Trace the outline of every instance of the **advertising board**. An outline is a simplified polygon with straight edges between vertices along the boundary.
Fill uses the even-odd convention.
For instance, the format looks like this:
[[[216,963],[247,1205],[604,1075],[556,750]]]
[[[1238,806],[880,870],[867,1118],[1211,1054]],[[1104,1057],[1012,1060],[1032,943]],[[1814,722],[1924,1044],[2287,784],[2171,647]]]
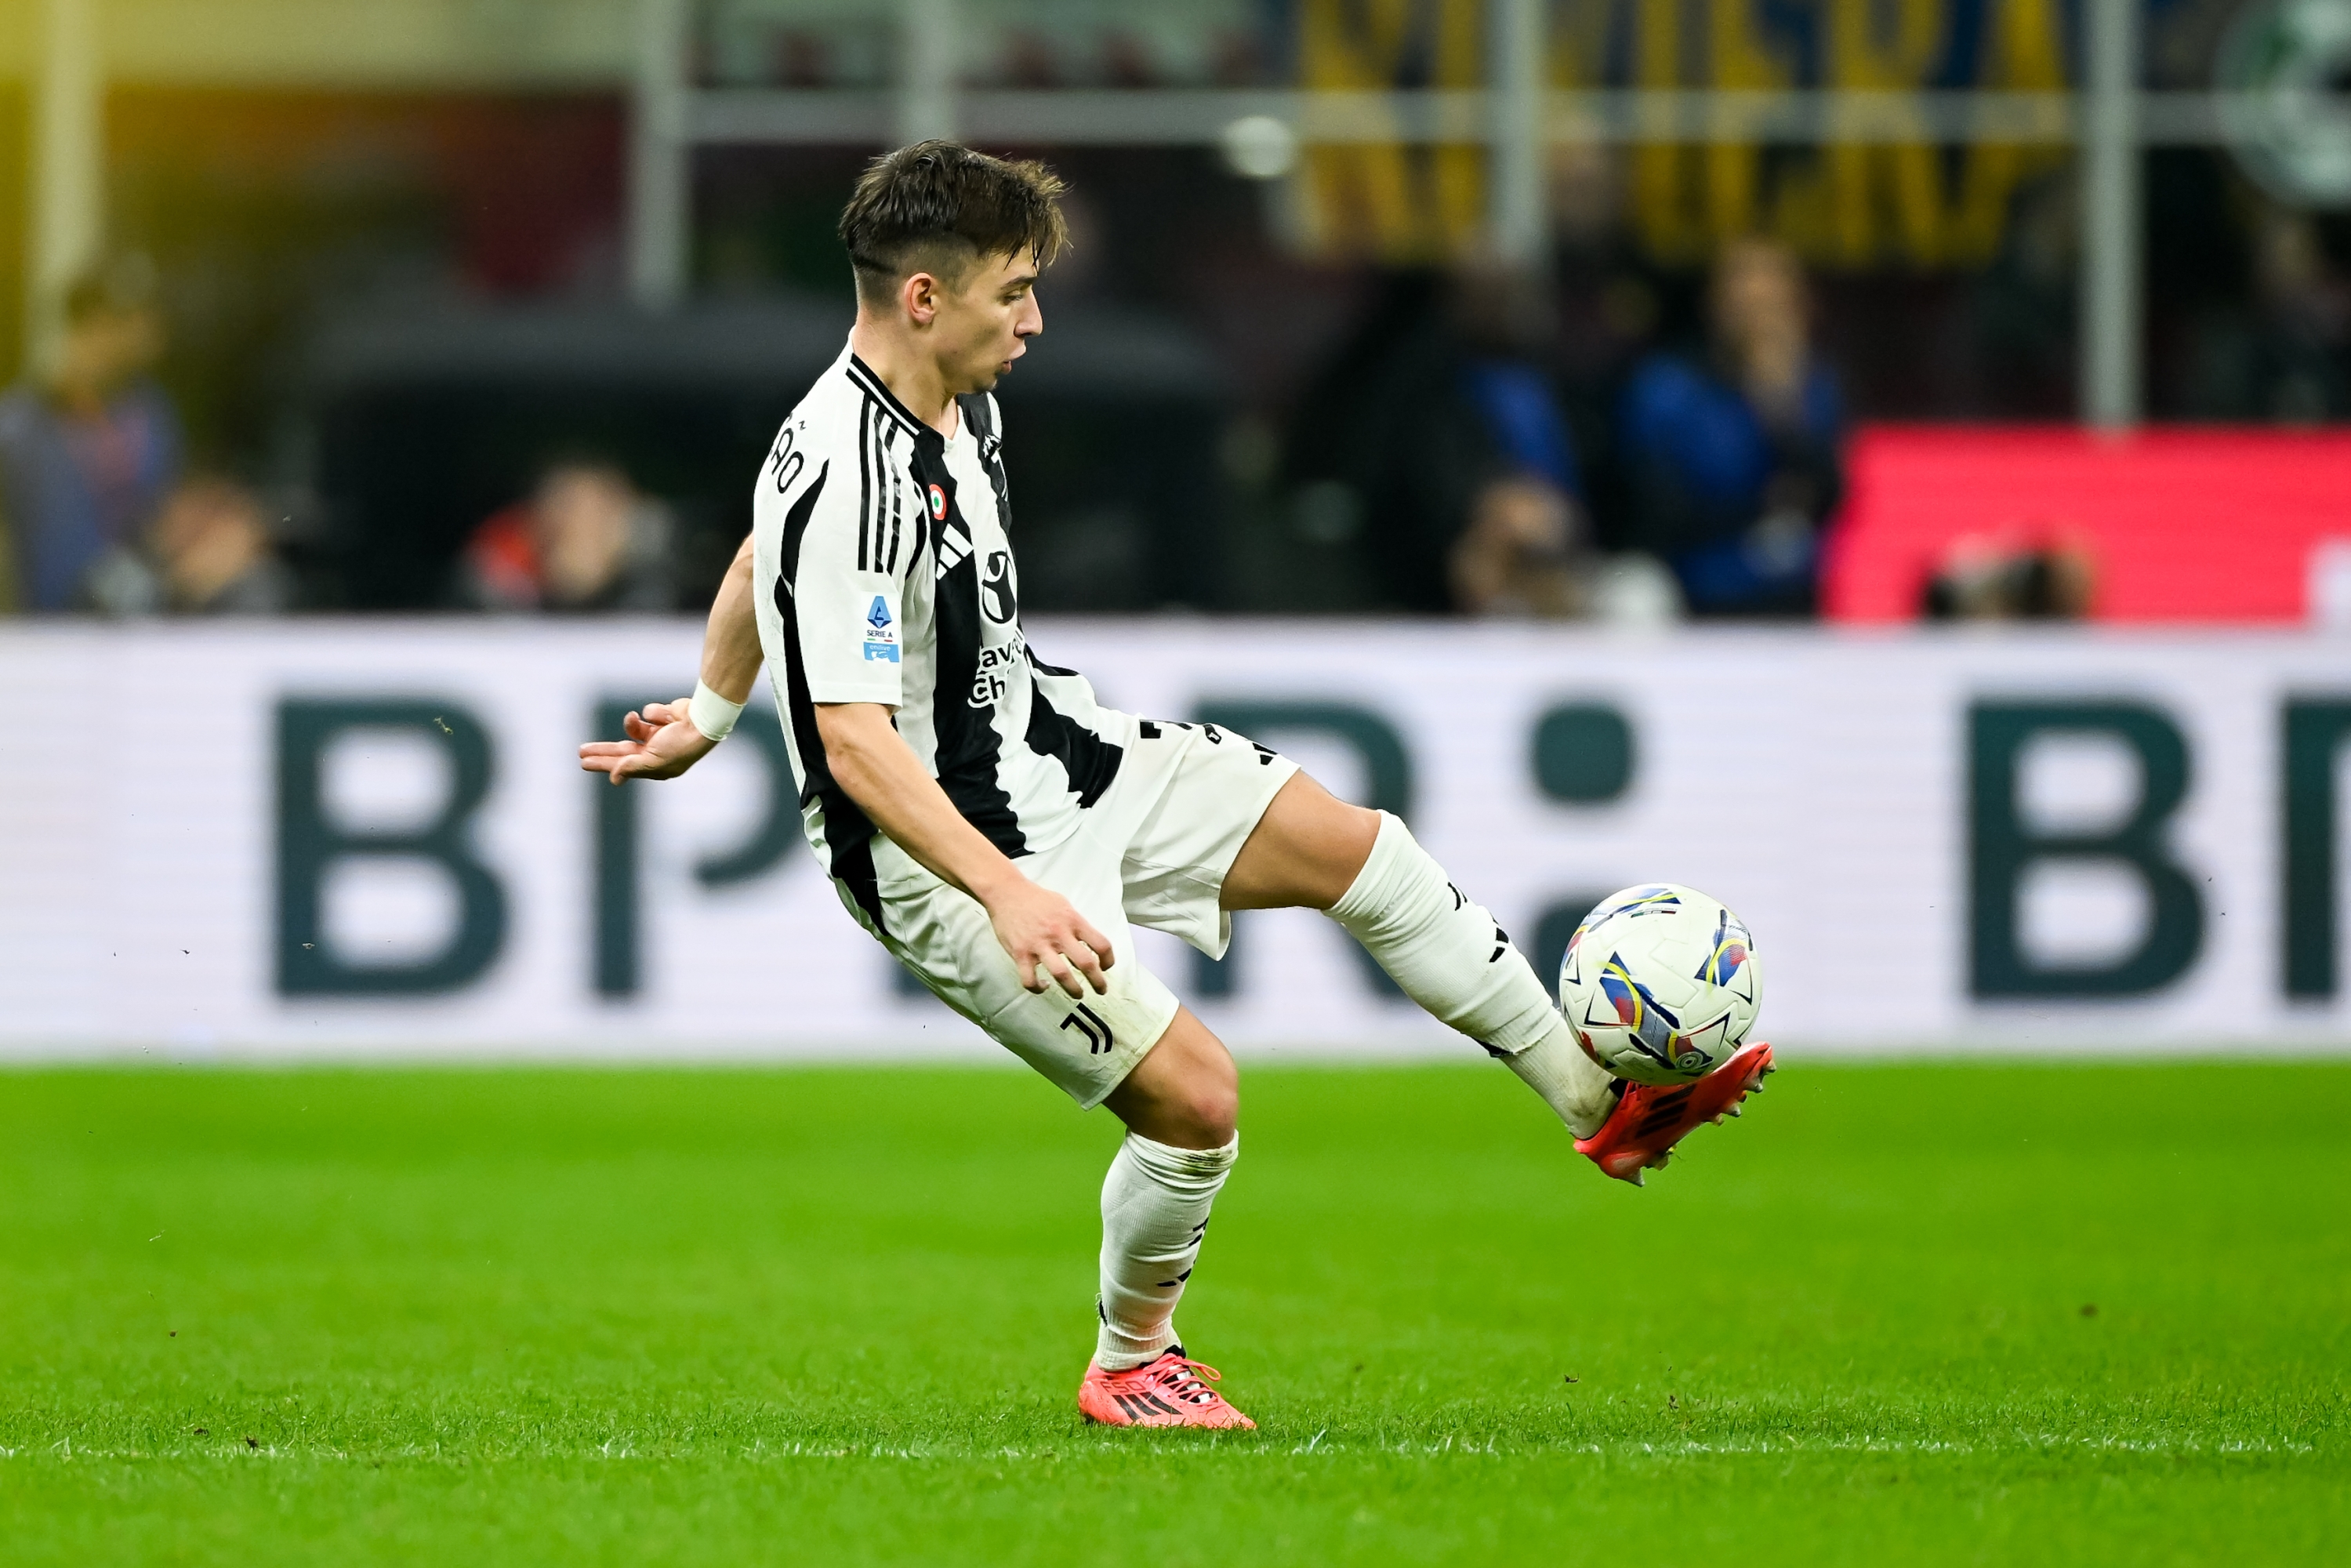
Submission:
[[[1543,966],[1598,895],[1645,880],[1685,881],[1728,901],[1749,920],[1766,969],[1762,1030],[1792,1051],[2351,1049],[2341,919],[2343,758],[2351,743],[2351,643],[2301,635],[2110,632],[1708,632],[1644,637],[1538,627],[1052,621],[1031,629],[1042,656],[1088,672],[1107,702],[1162,718],[1212,721],[1290,752],[1342,794],[1392,809]],[[573,748],[631,706],[691,686],[699,630],[685,622],[410,622],[6,629],[0,661],[21,727],[0,785],[0,1056],[988,1059],[995,1048],[917,989],[850,920],[802,841],[779,737],[762,710],[685,779],[612,789],[578,770]],[[1398,998],[1337,929],[1311,912],[1246,914],[1221,965],[1144,932],[1137,951],[1238,1048],[1280,1060],[1469,1051]]]
[[[2302,623],[2339,631],[2350,623],[2351,435],[2330,428],[2158,427],[2121,435],[2065,426],[1870,425],[1858,431],[1847,456],[1849,492],[1823,559],[1823,612],[1833,621],[1892,623],[1917,619],[1929,577],[1968,553],[2064,549],[2087,556],[2095,580],[2089,612],[2098,621],[2215,624]]]

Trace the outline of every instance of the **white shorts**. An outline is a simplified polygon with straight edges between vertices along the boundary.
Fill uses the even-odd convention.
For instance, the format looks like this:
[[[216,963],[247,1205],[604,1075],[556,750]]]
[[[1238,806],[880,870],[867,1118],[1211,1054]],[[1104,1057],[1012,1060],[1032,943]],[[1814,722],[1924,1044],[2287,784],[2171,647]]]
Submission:
[[[1033,881],[1063,895],[1111,942],[1116,963],[1106,971],[1109,992],[1073,999],[1054,986],[1040,994],[1024,988],[981,904],[942,881],[883,835],[872,845],[884,946],[933,992],[1089,1109],[1112,1092],[1174,1020],[1178,1000],[1134,954],[1131,925],[1168,932],[1211,956],[1221,957],[1230,939],[1230,917],[1218,904],[1223,878],[1280,788],[1298,770],[1297,764],[1221,727],[1143,720],[1107,712],[1102,716],[1126,725],[1123,759],[1113,781],[1066,841],[1016,862]],[[873,926],[843,887],[842,901],[870,931]]]

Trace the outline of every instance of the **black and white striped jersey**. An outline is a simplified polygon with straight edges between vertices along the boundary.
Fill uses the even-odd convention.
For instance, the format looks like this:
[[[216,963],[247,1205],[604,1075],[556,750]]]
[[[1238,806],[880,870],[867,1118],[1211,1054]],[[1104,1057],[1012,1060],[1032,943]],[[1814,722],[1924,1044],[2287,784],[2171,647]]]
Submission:
[[[986,392],[959,398],[958,433],[950,440],[914,418],[865,363],[846,349],[787,419],[762,469],[755,495],[755,600],[763,652],[797,779],[806,834],[818,854],[879,925],[871,848],[875,828],[831,779],[811,712],[815,704],[873,702],[894,709],[894,726],[962,814],[1009,856],[1058,845],[1112,783],[1122,759],[1120,718],[1101,710],[1082,676],[1039,662],[1020,630],[997,404]]]

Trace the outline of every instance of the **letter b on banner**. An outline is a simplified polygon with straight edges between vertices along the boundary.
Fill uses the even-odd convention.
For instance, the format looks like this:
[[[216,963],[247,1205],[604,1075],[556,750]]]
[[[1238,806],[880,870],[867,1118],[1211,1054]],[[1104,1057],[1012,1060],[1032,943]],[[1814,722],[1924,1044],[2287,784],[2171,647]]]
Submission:
[[[479,722],[459,706],[443,702],[393,699],[344,701],[288,699],[279,705],[277,744],[277,977],[279,991],[290,995],[416,995],[455,990],[476,979],[499,954],[506,926],[506,899],[500,883],[475,855],[470,832],[473,815],[486,795],[491,779],[491,742]],[[350,963],[334,952],[323,917],[321,890],[332,865],[360,856],[424,861],[446,870],[458,894],[459,916],[439,950],[413,962],[365,966]],[[360,729],[395,730],[421,736],[443,750],[451,767],[448,793],[432,820],[415,828],[354,830],[331,821],[321,779],[329,748],[340,735]]]
[[[2185,740],[2168,716],[2143,705],[2117,702],[1978,704],[1970,710],[1970,851],[1971,989],[1980,997],[2106,997],[2149,992],[2176,978],[2196,959],[2203,920],[2199,897],[2191,880],[2168,858],[2163,830],[2188,790],[2189,767]],[[2043,965],[2029,961],[2019,940],[2020,887],[2027,870],[2038,861],[2066,861],[2116,863],[2134,874],[2145,889],[2150,911],[2146,934],[2137,949],[2106,964]],[[2029,742],[2048,734],[2090,735],[2117,739],[2137,755],[2144,785],[2139,799],[2125,821],[2095,832],[2039,832],[2023,821],[2018,803],[2021,761]]]

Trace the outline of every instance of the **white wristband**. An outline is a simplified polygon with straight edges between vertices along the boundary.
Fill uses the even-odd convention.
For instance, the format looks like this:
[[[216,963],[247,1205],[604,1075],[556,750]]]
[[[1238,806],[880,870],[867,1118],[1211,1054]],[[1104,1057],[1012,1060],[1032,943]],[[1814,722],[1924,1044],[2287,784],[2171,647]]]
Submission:
[[[698,681],[689,706],[688,718],[697,731],[713,742],[722,741],[732,732],[744,708],[744,704],[728,701],[705,684]]]

